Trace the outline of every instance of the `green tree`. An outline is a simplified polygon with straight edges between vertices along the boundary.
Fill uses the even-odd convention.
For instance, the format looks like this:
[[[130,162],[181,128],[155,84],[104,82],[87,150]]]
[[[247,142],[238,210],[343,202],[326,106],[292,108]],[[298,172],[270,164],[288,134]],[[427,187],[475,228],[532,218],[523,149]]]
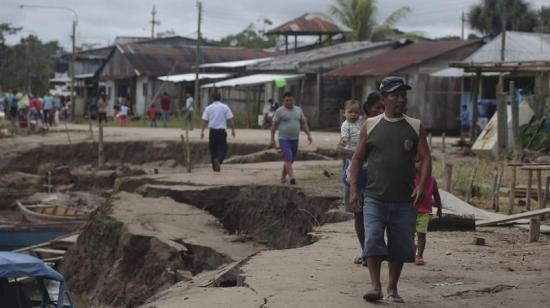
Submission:
[[[504,9],[506,12],[506,30],[530,32],[534,31],[537,24],[537,12],[531,8],[529,4],[523,0],[484,0],[480,3],[471,7],[467,15],[468,22],[472,28],[485,35],[489,35],[494,36],[501,32],[502,27],[501,22]]]
[[[376,23],[377,5],[377,0],[336,0],[329,8],[329,13],[343,25],[347,27],[351,30],[350,39],[354,41],[382,39],[394,35],[395,26],[398,21],[404,18],[407,14],[411,12],[411,8],[407,6],[400,7],[388,16],[385,20],[380,23]]]
[[[537,32],[541,32],[550,33],[550,7],[542,7],[538,13],[539,13],[539,24],[536,29]]]
[[[227,46],[247,48],[268,48],[276,46],[277,40],[275,36],[268,37],[264,35],[265,31],[265,25],[269,25],[272,23],[267,19],[262,19],[264,26],[261,30],[257,29],[254,23],[249,24],[244,30],[236,34],[229,35],[221,39],[221,43],[223,46]]]
[[[33,94],[43,95],[49,90],[49,78],[53,78],[54,70],[55,58],[62,50],[57,41],[52,41],[47,43],[43,43],[33,34],[21,39],[19,43],[13,46],[5,46],[5,50],[2,68],[2,72],[0,75],[0,88],[7,90],[11,89],[15,89],[26,92],[31,90]]]

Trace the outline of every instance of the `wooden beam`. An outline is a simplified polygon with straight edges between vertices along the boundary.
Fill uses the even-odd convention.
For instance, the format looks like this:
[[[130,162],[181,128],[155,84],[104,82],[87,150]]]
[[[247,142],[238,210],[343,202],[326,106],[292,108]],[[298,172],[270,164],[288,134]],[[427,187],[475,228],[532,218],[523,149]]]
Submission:
[[[476,222],[476,226],[492,226],[503,223],[508,222],[510,222],[522,219],[534,217],[538,217],[542,215],[550,213],[550,208],[544,208],[546,209],[541,209],[533,211],[526,212],[512,215],[502,218]]]

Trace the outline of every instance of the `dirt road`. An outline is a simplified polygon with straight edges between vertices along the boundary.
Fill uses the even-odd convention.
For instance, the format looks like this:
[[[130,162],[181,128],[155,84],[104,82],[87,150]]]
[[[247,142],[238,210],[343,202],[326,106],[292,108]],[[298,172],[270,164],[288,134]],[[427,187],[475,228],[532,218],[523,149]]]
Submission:
[[[352,264],[352,259],[360,253],[351,221],[343,221],[342,208],[335,208],[341,189],[340,179],[332,173],[339,169],[339,161],[300,161],[296,163],[297,187],[282,185],[278,182],[281,163],[223,164],[221,173],[215,173],[206,165],[198,165],[191,174],[184,173],[182,167],[160,166],[157,173],[117,179],[109,204],[98,211],[83,231],[84,235],[67,259],[62,269],[76,293],[87,289],[87,295],[105,307],[137,306],[148,307],[368,307],[380,306],[363,302],[362,296],[369,286],[367,268]],[[400,284],[400,292],[407,303],[399,305],[382,304],[389,307],[549,307],[547,288],[550,283],[550,238],[544,235],[538,243],[527,243],[527,232],[512,228],[482,228],[475,232],[434,232],[429,234],[424,267],[406,264]],[[108,142],[179,140],[180,129],[121,128],[107,127],[105,137]],[[64,145],[69,140],[62,130],[46,135],[1,140],[0,153],[15,160],[20,152],[45,145]],[[314,145],[303,145],[302,149],[333,149],[339,138],[337,133],[313,132]],[[267,145],[268,131],[238,130],[235,142]],[[85,126],[71,126],[71,143],[89,142]],[[472,244],[474,236],[484,237],[488,245],[478,246]],[[228,265],[240,260],[234,270],[219,276]],[[199,130],[191,132],[191,141],[199,141]],[[207,282],[221,278],[221,282],[212,284]]]

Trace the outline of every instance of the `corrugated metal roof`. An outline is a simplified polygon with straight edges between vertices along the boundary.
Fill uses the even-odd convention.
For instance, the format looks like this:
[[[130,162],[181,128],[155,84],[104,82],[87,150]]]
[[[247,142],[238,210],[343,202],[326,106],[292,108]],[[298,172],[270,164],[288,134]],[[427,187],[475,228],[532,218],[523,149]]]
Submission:
[[[196,73],[185,73],[187,74],[182,74],[158,77],[157,79],[164,81],[175,82],[175,83],[180,82],[184,82],[195,81],[196,77]],[[231,76],[231,74],[225,73],[200,73],[198,77],[199,77],[199,80],[210,79],[222,79]]]
[[[357,76],[381,76],[390,74],[413,65],[421,63],[425,61],[439,56],[462,47],[480,42],[476,40],[470,40],[468,41],[453,41],[423,42],[415,43],[404,47],[395,49],[380,55],[374,56],[329,72],[328,76],[352,77]]]
[[[325,60],[331,58],[353,53],[365,50],[394,45],[396,41],[384,41],[376,42],[365,41],[361,42],[346,42],[335,45],[303,52],[276,57],[270,60],[261,62],[247,67],[249,70],[272,71],[281,71],[298,70],[303,65],[309,63]]]
[[[295,35],[293,34],[304,35],[329,34],[337,34],[347,32],[333,23],[312,14],[307,13],[294,19],[274,28],[266,33],[267,35],[284,34]]]
[[[194,47],[175,47],[159,45],[137,44],[130,44],[117,46],[120,53],[127,58],[134,70],[139,72],[141,76],[163,76],[167,74],[176,62],[173,74],[190,72],[196,61],[196,51]],[[274,54],[270,52],[267,52],[262,49],[227,48],[211,47],[203,47],[201,50],[201,62],[206,63],[231,61],[269,57]],[[115,76],[121,78],[125,76]]]
[[[243,60],[235,61],[221,62],[213,63],[209,63],[200,65],[201,68],[235,68],[244,67],[272,59],[273,58],[261,58],[257,59]]]
[[[507,31],[506,33],[505,46],[505,61],[522,61],[545,60],[550,60],[550,34]],[[470,62],[488,62],[492,61],[497,62],[501,61],[501,33],[499,35],[468,57],[463,61]]]
[[[278,79],[290,79],[303,78],[305,75],[297,74],[255,74],[232,79],[226,80],[220,82],[208,84],[201,86],[201,88],[205,88],[218,87],[218,88],[225,87],[232,87],[250,85],[254,85],[261,84],[269,82],[273,82]]]

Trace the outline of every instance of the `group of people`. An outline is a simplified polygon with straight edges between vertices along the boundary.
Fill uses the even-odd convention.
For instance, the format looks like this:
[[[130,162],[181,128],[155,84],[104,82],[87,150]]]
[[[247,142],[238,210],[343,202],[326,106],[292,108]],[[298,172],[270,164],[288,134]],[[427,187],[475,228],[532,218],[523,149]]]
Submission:
[[[164,128],[168,127],[169,118],[171,111],[171,98],[165,91],[160,100],[160,113],[162,120]],[[193,128],[192,123],[194,107],[194,102],[193,98],[189,92],[186,92],[185,105],[181,107],[181,110],[185,115],[186,126],[187,124],[192,131]],[[147,116],[150,122],[150,127],[157,127],[157,120],[159,113],[159,111],[154,103],[149,106],[147,112]]]
[[[167,92],[164,92],[158,103],[161,109],[158,109],[155,103],[150,104],[147,110],[146,114],[150,127],[157,127],[157,120],[159,116],[162,120],[164,128],[168,127],[170,114],[172,111],[172,104],[171,99]],[[114,112],[113,117],[118,119],[122,128],[128,125],[128,119],[132,113],[131,100],[127,99],[120,101],[114,107]],[[185,121],[192,131],[192,118],[194,107],[194,103],[193,98],[190,93],[186,93],[185,105],[180,109],[185,115]],[[108,102],[107,98],[104,92],[101,92],[97,101],[98,118],[99,122],[107,122]]]
[[[433,202],[437,208],[437,215],[442,216],[441,202],[435,178],[431,174],[431,157],[425,130],[420,120],[407,116],[407,91],[412,89],[400,77],[388,77],[383,79],[377,92],[371,93],[363,106],[356,100],[345,101],[345,121],[341,127],[340,151],[345,160],[343,181],[344,185],[344,205],[347,210],[354,213],[354,223],[362,254],[353,261],[368,267],[372,288],[362,297],[367,301],[373,302],[384,299],[381,282],[381,263],[386,260],[389,264],[389,277],[386,300],[395,303],[403,302],[397,287],[404,263],[413,262],[423,266],[427,231]],[[276,146],[275,134],[278,130],[278,142],[283,160],[281,183],[297,184],[292,167],[297,154],[300,131],[304,131],[310,144],[312,139],[303,111],[295,103],[291,93],[284,93],[282,105],[274,111],[272,118],[270,145]],[[204,129],[209,128],[209,146],[213,171],[218,172],[227,152],[227,124],[231,129],[231,134],[235,137],[233,115],[229,107],[221,102],[221,97],[217,92],[213,97],[213,103],[204,109],[201,138],[204,138]]]
[[[69,117],[70,101],[63,96],[47,94],[41,97],[29,94],[18,93],[14,90],[0,96],[0,111],[5,113],[7,118],[11,122],[14,127],[22,128],[26,128],[30,131],[46,130],[48,127],[58,125],[60,118],[65,119]]]
[[[420,120],[407,116],[407,91],[412,89],[399,77],[388,77],[382,80],[378,92],[370,93],[363,107],[366,118],[360,121],[360,102],[352,100],[345,102],[345,121],[342,125],[340,146],[341,152],[346,160],[344,167],[344,203],[347,210],[354,213],[355,231],[361,247],[361,255],[353,261],[368,267],[372,288],[362,297],[367,301],[378,301],[384,298],[380,278],[382,261],[389,261],[389,277],[386,300],[390,302],[403,302],[397,288],[404,262],[414,262],[418,265],[424,265],[424,252],[427,230],[432,211],[432,197],[434,198],[438,216],[441,216],[441,203],[435,179],[431,174],[431,156],[426,137],[426,132]],[[415,233],[418,240],[415,244]]]

